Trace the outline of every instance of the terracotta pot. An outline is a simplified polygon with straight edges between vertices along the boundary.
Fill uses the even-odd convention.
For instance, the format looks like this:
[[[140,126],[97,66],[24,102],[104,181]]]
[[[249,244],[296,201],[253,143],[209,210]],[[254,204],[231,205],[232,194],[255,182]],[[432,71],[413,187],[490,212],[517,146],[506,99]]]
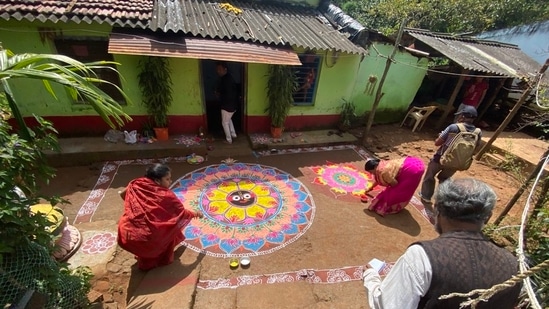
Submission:
[[[167,140],[169,139],[168,128],[153,128],[154,132],[155,132],[155,136],[157,140]]]
[[[271,133],[273,138],[280,139],[282,136],[283,128],[281,127],[275,127],[271,126]]]

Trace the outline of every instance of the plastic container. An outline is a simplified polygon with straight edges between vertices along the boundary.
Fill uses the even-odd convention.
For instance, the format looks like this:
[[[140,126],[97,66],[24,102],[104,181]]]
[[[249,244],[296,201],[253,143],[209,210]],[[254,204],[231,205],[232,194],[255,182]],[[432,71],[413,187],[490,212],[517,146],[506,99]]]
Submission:
[[[239,266],[239,262],[238,258],[231,258],[229,261],[229,265],[231,269],[234,269],[238,267]]]
[[[246,268],[250,266],[251,261],[250,257],[245,256],[240,258],[240,265],[243,267],[241,268]]]

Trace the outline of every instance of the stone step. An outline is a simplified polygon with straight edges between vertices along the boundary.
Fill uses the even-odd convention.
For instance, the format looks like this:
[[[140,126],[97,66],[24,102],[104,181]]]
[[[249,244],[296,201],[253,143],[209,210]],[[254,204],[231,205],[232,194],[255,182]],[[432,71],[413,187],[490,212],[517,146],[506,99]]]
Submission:
[[[126,144],[122,142],[115,143],[107,142],[101,137],[84,137],[80,138],[59,138],[60,152],[46,151],[48,163],[55,167],[80,166],[87,165],[97,162],[138,159],[148,159],[186,156],[194,153],[200,155],[207,155],[207,146],[203,143],[188,147],[182,144],[178,144],[172,139],[165,141],[157,141],[151,144],[140,143],[136,144]]]
[[[482,161],[490,165],[491,166],[501,166],[508,160],[504,156],[497,153],[486,153],[481,157],[481,161]]]
[[[317,130],[319,131],[285,132],[281,141],[276,141],[264,133],[261,139],[253,138],[256,134],[248,136],[243,134],[238,136],[231,144],[225,144],[223,139],[217,139],[195,145],[187,146],[183,144],[177,144],[175,136],[166,141],[157,141],[151,144],[138,143],[138,144],[113,143],[105,141],[103,137],[59,138],[60,152],[46,151],[48,163],[54,167],[83,166],[98,162],[139,159],[151,159],[171,157],[183,157],[194,153],[198,155],[224,158],[251,154],[252,150],[272,150],[277,151],[291,148],[332,146],[346,144],[355,144],[359,141],[352,133],[340,133],[336,130]]]

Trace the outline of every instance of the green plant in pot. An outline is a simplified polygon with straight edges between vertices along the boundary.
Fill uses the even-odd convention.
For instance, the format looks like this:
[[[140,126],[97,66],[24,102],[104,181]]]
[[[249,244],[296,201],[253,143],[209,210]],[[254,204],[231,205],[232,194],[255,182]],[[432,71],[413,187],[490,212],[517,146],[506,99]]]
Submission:
[[[140,72],[138,76],[140,88],[143,100],[143,104],[146,106],[147,112],[152,122],[157,140],[168,140],[168,110],[172,102],[172,86],[171,73],[169,65],[169,59],[161,57],[145,57],[140,62]]]
[[[347,101],[343,98],[343,103],[341,106],[340,117],[339,121],[338,128],[341,132],[346,132],[351,128],[353,123],[356,118],[357,117],[355,112],[356,108],[354,104],[351,102]]]
[[[271,132],[274,138],[280,139],[284,125],[284,124],[290,108],[294,102],[293,98],[293,94],[296,90],[298,86],[296,76],[293,69],[289,66],[281,65],[271,65],[269,68],[267,87],[267,94],[269,103],[266,110],[271,120]]]

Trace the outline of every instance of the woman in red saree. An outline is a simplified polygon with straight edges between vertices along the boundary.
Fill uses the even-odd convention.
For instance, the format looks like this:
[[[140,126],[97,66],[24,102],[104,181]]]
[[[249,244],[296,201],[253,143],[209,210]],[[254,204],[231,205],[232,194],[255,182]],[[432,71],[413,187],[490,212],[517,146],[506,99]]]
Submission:
[[[184,238],[180,228],[194,218],[202,218],[203,214],[199,211],[195,212],[184,208],[183,204],[169,188],[171,182],[171,173],[168,166],[161,164],[156,164],[147,168],[145,176],[132,180],[124,190],[119,192],[124,201],[124,212],[118,224],[118,244],[124,249],[134,254],[138,262],[138,269],[145,270],[172,263],[174,259],[174,249]]]
[[[375,183],[366,190],[367,193],[372,190],[376,185],[387,187],[373,199],[368,209],[377,213],[382,216],[400,212],[410,201],[420,183],[425,167],[423,161],[418,158],[409,156],[405,158],[393,160],[382,160],[372,159],[367,161],[365,165],[365,170],[374,174]],[[362,201],[366,202],[368,198],[363,198]]]

